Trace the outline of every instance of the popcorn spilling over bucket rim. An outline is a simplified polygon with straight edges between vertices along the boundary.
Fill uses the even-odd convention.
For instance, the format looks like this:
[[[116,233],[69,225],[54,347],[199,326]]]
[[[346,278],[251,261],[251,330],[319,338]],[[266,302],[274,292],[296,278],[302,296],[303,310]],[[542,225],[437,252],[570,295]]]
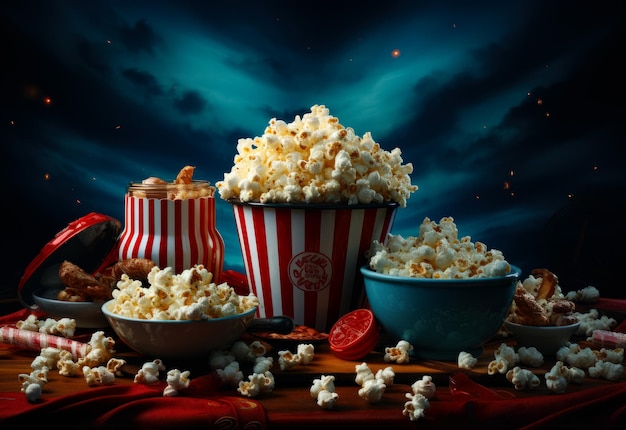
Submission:
[[[227,199],[228,203],[245,206],[249,206],[268,207],[298,209],[309,209],[314,208],[319,210],[330,209],[341,209],[345,208],[352,209],[362,209],[384,207],[400,207],[399,203],[391,201],[387,202],[363,204],[350,204],[345,202],[337,203],[290,203],[270,202],[266,203],[254,202],[243,202],[237,198]]]

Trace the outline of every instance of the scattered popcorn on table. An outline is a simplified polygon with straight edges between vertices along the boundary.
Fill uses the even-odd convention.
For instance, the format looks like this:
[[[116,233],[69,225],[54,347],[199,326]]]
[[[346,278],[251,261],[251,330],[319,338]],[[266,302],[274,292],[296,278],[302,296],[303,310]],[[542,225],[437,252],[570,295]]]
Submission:
[[[82,371],[86,382],[88,386],[108,385],[112,385],[115,381],[115,375],[111,372],[103,365],[91,368],[88,366],[83,366]]]
[[[567,363],[568,365],[584,369],[587,369],[595,364],[598,358],[590,347],[582,348],[577,344],[571,343],[567,346],[562,346],[556,353],[556,359],[563,362]]]
[[[494,351],[494,355],[495,359],[491,361],[488,365],[488,374],[493,375],[497,373],[506,374],[509,369],[516,365],[519,361],[519,355],[515,351],[513,347],[509,346],[505,343],[501,343],[499,347]]]
[[[238,361],[232,361],[226,366],[222,369],[216,369],[216,373],[220,378],[223,384],[227,386],[235,387],[239,386],[240,382],[243,381],[244,376],[242,371],[240,370],[240,366]],[[255,371],[254,373],[264,373]]]
[[[107,362],[106,366],[107,370],[108,370],[117,376],[121,376],[122,375],[121,368],[126,365],[126,360],[117,358],[112,358]]]
[[[295,354],[288,350],[283,350],[278,352],[279,356],[278,361],[280,369],[284,371],[299,364],[301,359],[300,354]]]
[[[436,386],[432,380],[432,376],[424,375],[421,379],[414,382],[411,386],[412,391],[414,394],[418,394],[422,395],[428,399],[430,399],[434,397],[436,393]]]
[[[531,371],[527,369],[520,368],[519,366],[516,366],[512,369],[507,371],[506,375],[506,379],[513,384],[516,390],[532,389],[538,387],[541,383],[539,378]]]
[[[257,297],[251,293],[247,296],[239,296],[232,287],[225,283],[218,285],[212,282],[213,276],[203,265],[198,264],[176,275],[172,267],[163,268],[153,267],[148,276],[149,287],[144,287],[140,280],[134,280],[123,274],[112,294],[114,302],[111,311],[117,315],[133,318],[153,320],[195,320],[216,318],[244,313],[258,306],[259,302]]]
[[[109,336],[105,336],[104,331],[97,331],[93,333],[89,342],[90,349],[86,356],[79,358],[77,362],[81,366],[95,367],[101,364],[105,364],[112,356],[116,352],[113,348],[115,344],[115,340]]]
[[[67,318],[62,318],[58,320],[51,318],[47,318],[44,320],[39,320],[36,315],[30,314],[25,320],[21,320],[16,323],[16,327],[19,329],[54,335],[68,338],[74,336],[76,325],[75,319]]]
[[[519,347],[517,352],[519,357],[519,362],[526,365],[533,367],[539,367],[543,365],[544,361],[544,357],[542,353],[535,347]]]
[[[313,344],[297,344],[297,353],[300,357],[300,365],[307,365],[311,363],[314,357],[315,348]]]
[[[355,366],[356,375],[355,380],[357,384],[362,386],[366,381],[371,379],[375,379],[375,375],[365,361]]]
[[[559,360],[555,364],[549,371],[545,373],[546,384],[549,389],[557,394],[561,394],[565,392],[569,383],[583,384],[585,375],[584,370],[576,367],[567,367],[563,362]]]
[[[272,118],[261,137],[239,139],[233,167],[216,186],[223,200],[236,199],[242,202],[256,201],[262,203],[331,203],[364,204],[394,201],[404,207],[408,198],[419,187],[412,185],[409,175],[414,170],[411,163],[403,164],[400,148],[396,148],[389,152],[384,150],[373,139],[369,131],[359,138],[352,128],[342,126],[338,119],[332,116],[324,105],[313,105],[309,113],[296,116],[293,122],[287,123],[283,120]]]
[[[405,396],[410,400],[404,403],[404,408],[402,411],[403,415],[407,416],[410,421],[416,421],[421,418],[425,417],[425,410],[429,408],[430,404],[428,398],[420,394],[406,393]]]
[[[471,353],[463,351],[461,351],[458,356],[457,363],[459,368],[470,370],[474,368],[479,360],[477,358],[473,357]]]
[[[384,362],[395,362],[399,364],[408,363],[410,362],[409,352],[413,350],[413,346],[408,342],[404,340],[400,340],[395,347],[386,347],[385,349]]]
[[[262,374],[255,373],[248,376],[249,381],[241,381],[237,389],[239,393],[247,397],[255,397],[264,392],[270,392],[274,389],[275,383],[273,375],[270,371],[267,371]]]
[[[576,334],[579,335],[592,336],[594,330],[611,330],[617,325],[617,321],[613,318],[604,315],[600,316],[597,309],[591,309],[586,313],[575,312],[575,315],[580,322],[581,323]]]
[[[254,363],[253,369],[253,373],[263,373],[269,370],[273,367],[273,357],[268,357],[263,356],[259,357],[256,357]]]
[[[379,273],[408,277],[451,279],[505,276],[510,272],[512,266],[505,260],[501,251],[493,249],[488,251],[486,244],[480,242],[472,243],[470,237],[466,236],[459,239],[457,227],[452,217],[444,217],[437,223],[425,217],[419,228],[419,237],[405,237],[398,235],[388,235],[384,243],[374,240],[367,254],[370,268]]]
[[[48,373],[48,368],[44,366],[43,368],[34,370],[29,374],[18,374],[18,380],[22,385],[21,390],[25,395],[27,399],[30,403],[33,403],[40,399],[43,387],[48,381],[47,377]]]
[[[359,397],[365,400],[370,403],[378,403],[381,399],[384,392],[386,388],[386,385],[382,379],[367,379],[358,391]]]
[[[190,371],[181,371],[177,369],[172,369],[167,372],[166,382],[167,380],[167,385],[163,392],[163,397],[170,397],[177,396],[180,391],[185,389],[189,387],[190,381],[189,377],[190,375]]]
[[[619,364],[623,362],[624,358],[624,349],[622,348],[609,349],[605,348],[601,348],[600,350],[595,350],[593,351],[596,356],[598,360]]]
[[[565,298],[574,302],[585,303],[595,303],[599,300],[600,296],[600,292],[596,287],[592,286],[588,286],[576,291],[571,291],[566,294]]]
[[[314,379],[312,385],[309,390],[312,398],[316,399],[318,405],[323,408],[328,409],[332,409],[338,399],[338,395],[335,391],[335,377],[331,375],[321,375],[320,379]]]
[[[380,380],[381,380],[388,386],[392,385],[394,382],[395,377],[395,373],[392,367],[385,367],[384,369],[380,369],[376,372],[375,377],[375,379]]]
[[[593,366],[588,369],[589,375],[594,378],[603,378],[611,381],[615,381],[619,380],[623,373],[624,369],[622,364],[612,363],[599,360]]]
[[[165,367],[160,359],[156,359],[152,361],[144,363],[135,375],[134,380],[135,383],[150,384],[159,381],[160,373],[165,371]]]

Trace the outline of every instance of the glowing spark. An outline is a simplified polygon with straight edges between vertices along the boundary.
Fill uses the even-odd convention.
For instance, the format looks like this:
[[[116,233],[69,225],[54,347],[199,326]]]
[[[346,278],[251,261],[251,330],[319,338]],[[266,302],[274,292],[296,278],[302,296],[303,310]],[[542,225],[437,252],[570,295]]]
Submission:
[[[111,44],[111,41],[109,40],[106,41],[107,44]]]
[[[393,51],[392,49],[391,56],[394,58],[398,58],[401,54],[401,53],[400,49],[394,49]]]
[[[49,105],[53,102],[52,101],[50,97],[45,97],[44,100],[44,104]]]
[[[545,115],[547,118],[550,117],[550,113],[548,112],[547,111]]]
[[[504,182],[504,187],[502,187],[506,190],[510,189],[510,183],[507,181]]]
[[[537,102],[538,105],[542,105],[543,104],[543,100],[542,99],[538,99]]]
[[[45,173],[44,176],[44,180],[48,181],[49,180],[51,179],[51,174],[49,173]]]
[[[115,128],[117,130],[121,129],[121,125],[116,125]]]
[[[475,199],[479,200],[480,199],[480,195],[476,195],[475,198]]]
[[[456,29],[457,27],[456,23],[453,23],[452,27],[454,28],[452,29]]]
[[[572,193],[568,193],[568,198],[573,198],[574,196],[574,194]]]
[[[529,92],[531,91],[527,92],[527,96],[531,96],[531,92]]]
[[[510,170],[509,175],[509,176],[513,176],[515,175],[515,171],[514,170]]]
[[[81,203],[82,202],[78,199],[76,199],[76,203],[80,205]]]
[[[599,169],[599,166],[595,165],[594,167],[593,165],[593,170],[596,171],[600,170]]]

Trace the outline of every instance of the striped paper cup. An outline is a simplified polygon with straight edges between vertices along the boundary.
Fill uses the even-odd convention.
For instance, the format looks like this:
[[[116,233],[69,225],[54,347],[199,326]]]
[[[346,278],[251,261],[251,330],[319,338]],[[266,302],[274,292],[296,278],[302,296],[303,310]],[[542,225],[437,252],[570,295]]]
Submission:
[[[374,239],[383,241],[391,230],[398,205],[394,203],[365,205],[323,205],[243,203],[231,200],[237,227],[247,278],[252,292],[259,298],[260,304],[258,311],[260,317],[283,315],[291,316],[295,324],[309,326],[326,333],[342,315],[365,305],[366,299],[359,267],[365,263],[365,254]]]
[[[214,196],[182,199],[154,198],[135,197],[126,193],[125,200],[125,227],[119,239],[119,259],[138,258],[147,258],[153,260],[160,268],[171,267],[178,273],[200,263],[213,274],[214,282],[219,282],[223,268],[224,252],[224,242],[216,228],[215,209],[215,200]]]

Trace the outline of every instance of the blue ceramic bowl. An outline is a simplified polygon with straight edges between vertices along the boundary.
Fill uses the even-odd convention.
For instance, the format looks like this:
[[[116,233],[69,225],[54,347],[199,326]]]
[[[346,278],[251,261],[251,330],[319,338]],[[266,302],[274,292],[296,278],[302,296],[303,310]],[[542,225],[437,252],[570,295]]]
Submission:
[[[365,289],[370,307],[386,334],[398,340],[407,340],[413,347],[411,354],[416,358],[437,360],[456,361],[461,351],[469,352],[476,357],[483,352],[482,344],[491,338],[500,328],[512,302],[517,282],[521,274],[521,268],[511,265],[511,272],[506,276],[493,278],[445,279],[433,279],[402,277],[377,273],[365,265],[360,270],[364,278]]]

